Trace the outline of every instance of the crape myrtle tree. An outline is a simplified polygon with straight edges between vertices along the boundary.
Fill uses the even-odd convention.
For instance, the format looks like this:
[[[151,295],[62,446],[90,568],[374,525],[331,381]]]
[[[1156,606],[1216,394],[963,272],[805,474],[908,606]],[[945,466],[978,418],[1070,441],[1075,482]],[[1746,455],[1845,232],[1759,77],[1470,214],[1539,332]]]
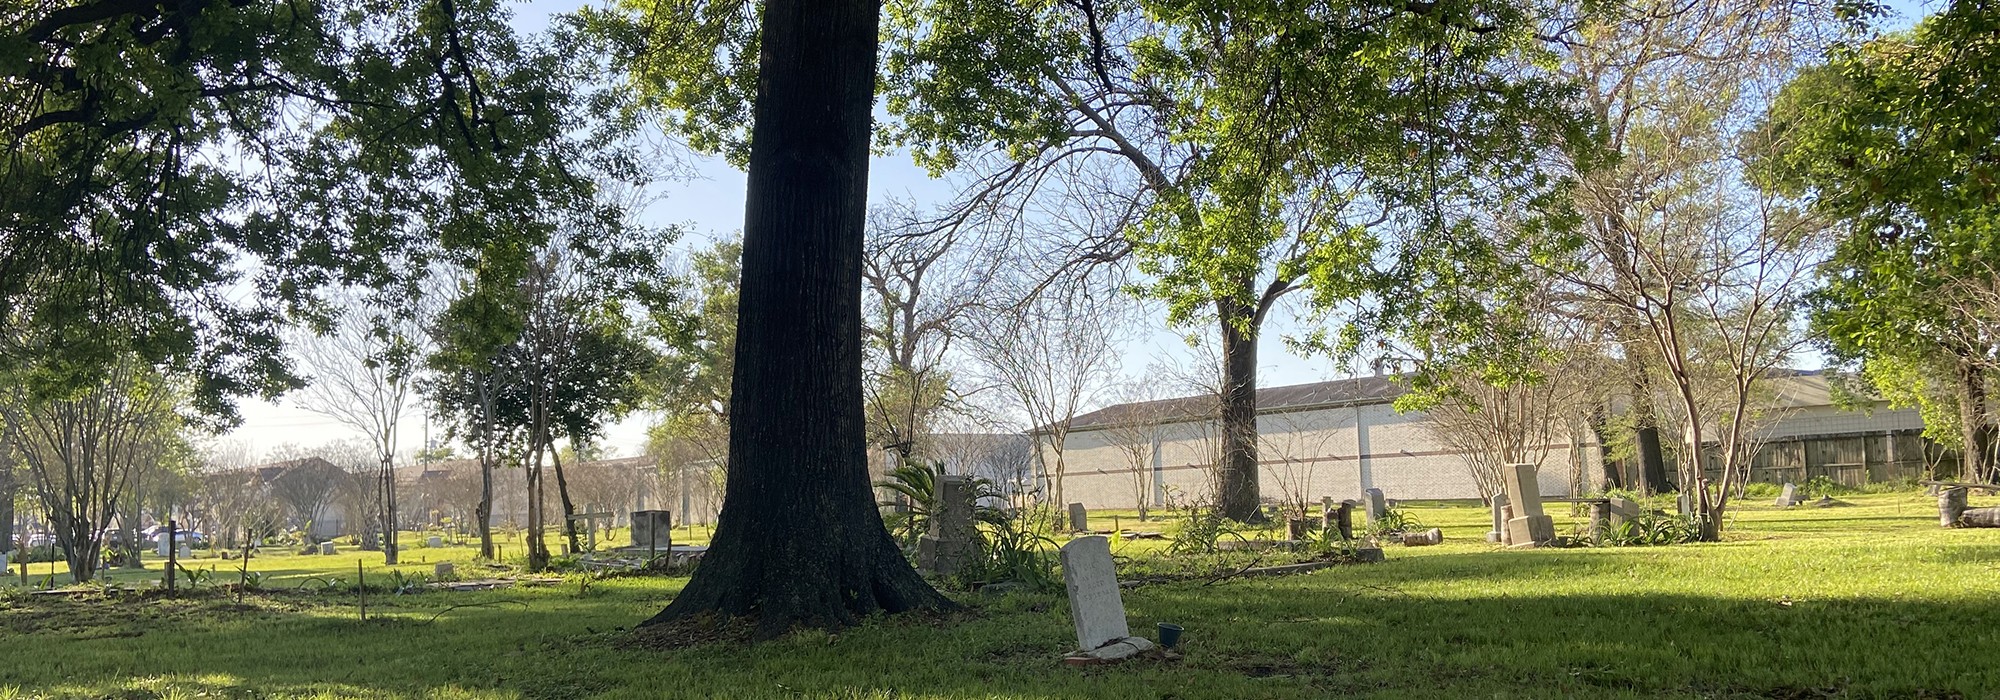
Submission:
[[[1067,501],[1065,487],[1068,465],[1066,457],[1072,421],[1116,379],[1120,360],[1119,343],[1128,325],[1130,301],[1114,295],[1094,299],[1084,294],[1032,296],[1025,302],[982,315],[978,330],[969,336],[969,344],[988,383],[1005,391],[1019,413],[1027,418],[1040,496],[1057,506],[1059,521]]]
[[[556,37],[520,37],[494,0],[335,0],[148,3],[119,0],[66,0],[3,5],[0,78],[0,230],[0,314],[12,326],[37,330],[0,352],[0,364],[24,368],[39,395],[98,385],[129,354],[191,377],[190,397],[201,413],[229,418],[232,396],[277,394],[299,384],[287,366],[282,330],[291,315],[322,315],[316,297],[328,287],[382,289],[411,284],[434,258],[460,258],[499,239],[540,243],[558,220],[611,218],[619,208],[598,196],[597,176],[644,170],[596,126],[615,124],[616,100],[585,99],[581,86],[600,72],[587,64],[592,53],[564,49]]]
[[[25,467],[37,500],[41,503],[75,581],[90,581],[96,576],[113,518],[133,515],[125,499],[130,498],[135,474],[151,467],[170,444],[180,440],[180,415],[186,392],[173,379],[135,357],[127,356],[101,377],[101,383],[54,396],[37,395],[26,378],[0,372],[7,389],[0,397],[0,417],[4,417],[4,439]],[[120,550],[129,555],[132,542]]]
[[[1826,64],[1801,73],[1773,100],[1760,128],[1769,145],[1758,150],[1758,184],[1781,193],[1808,198],[1819,212],[1839,220],[1840,239],[1810,299],[1812,332],[1836,360],[1860,364],[1878,392],[1898,402],[1925,405],[1926,425],[1954,425],[1956,434],[1927,433],[1960,449],[1964,479],[1994,479],[1996,434],[1989,391],[1996,365],[1992,342],[1959,331],[1982,325],[1977,304],[1957,303],[1964,282],[1989,280],[2000,261],[2000,185],[1993,173],[2000,154],[2000,48],[1992,39],[2000,21],[1991,2],[1953,2],[1907,31],[1844,44],[1832,51]]]
[[[671,284],[651,252],[666,247],[671,231],[629,227],[614,232],[597,231],[587,249],[572,244],[586,237],[566,234],[562,245],[531,252],[526,259],[500,265],[505,252],[496,248],[447,312],[436,332],[444,341],[429,363],[442,374],[429,388],[430,397],[458,434],[479,450],[482,476],[481,522],[490,519],[492,468],[509,448],[517,449],[527,482],[529,568],[545,569],[550,555],[543,540],[550,509],[546,508],[545,465],[553,465],[562,527],[574,551],[581,548],[558,440],[585,445],[600,437],[602,423],[637,407],[643,395],[642,379],[652,373],[657,357],[638,332],[648,309],[666,305]],[[489,525],[482,525],[482,547],[490,540]]]
[[[396,457],[403,418],[416,408],[416,386],[427,339],[422,327],[427,320],[410,311],[423,305],[404,302],[401,311],[383,312],[383,305],[365,302],[358,294],[336,310],[328,325],[318,333],[295,341],[296,354],[303,360],[306,385],[298,394],[302,405],[363,435],[377,460],[370,482],[379,504],[369,510],[377,515],[377,521],[363,531],[364,547],[380,545],[388,565],[399,559]]]
[[[868,342],[864,364],[864,384],[872,444],[896,455],[899,464],[907,464],[923,447],[941,413],[950,410],[957,396],[950,361],[954,347],[966,333],[966,324],[983,304],[1003,264],[979,230],[923,219],[905,206],[890,204],[872,212],[864,252],[864,339]]]

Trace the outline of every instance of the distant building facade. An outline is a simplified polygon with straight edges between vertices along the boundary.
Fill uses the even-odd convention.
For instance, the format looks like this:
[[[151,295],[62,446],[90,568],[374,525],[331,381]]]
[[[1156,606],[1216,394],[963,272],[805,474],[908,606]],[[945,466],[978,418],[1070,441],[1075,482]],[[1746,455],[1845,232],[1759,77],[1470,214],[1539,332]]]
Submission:
[[[1258,390],[1260,493],[1267,502],[1318,502],[1321,497],[1356,498],[1367,488],[1380,488],[1393,499],[1468,499],[1482,497],[1463,453],[1438,437],[1426,413],[1397,413],[1392,403],[1405,392],[1394,376],[1374,376]],[[1211,501],[1221,438],[1211,396],[1113,405],[1072,419],[1063,452],[1063,500],[1097,508],[1163,507],[1173,502],[1194,503]],[[1751,480],[1800,482],[1817,475],[1852,484],[1913,476],[1938,458],[1919,436],[1923,424],[1914,410],[1894,410],[1879,404],[1861,411],[1837,408],[1823,375],[1797,372],[1775,380],[1775,408],[1756,437],[1762,444],[1752,461]],[[1634,466],[1616,462],[1606,469],[1604,448],[1594,431],[1581,430],[1548,443],[1538,471],[1540,491],[1547,496],[1573,495],[1596,489],[1600,475],[1613,474],[1629,484]],[[1040,442],[1034,489],[1038,499],[1053,499],[1054,449]]]

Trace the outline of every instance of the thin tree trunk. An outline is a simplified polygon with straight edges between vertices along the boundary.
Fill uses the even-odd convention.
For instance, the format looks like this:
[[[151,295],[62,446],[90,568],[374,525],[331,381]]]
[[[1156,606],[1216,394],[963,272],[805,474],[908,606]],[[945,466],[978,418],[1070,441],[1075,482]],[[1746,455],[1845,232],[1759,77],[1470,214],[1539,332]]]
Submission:
[[[386,565],[394,565],[398,563],[398,532],[395,471],[393,454],[386,449],[383,455],[381,471],[382,504],[381,523],[383,540],[382,545]]]
[[[491,524],[493,505],[493,465],[489,447],[480,457],[481,483],[481,496],[476,509],[476,525],[480,543],[480,558],[491,561],[495,555]]]
[[[553,440],[546,440],[551,446],[550,452],[558,486],[559,498],[563,509],[564,519],[563,525],[571,553],[581,553],[582,548],[577,529],[575,517],[577,513],[567,488],[565,472],[559,452],[553,448]]]
[[[1233,302],[1226,301],[1218,304],[1221,335],[1223,394],[1221,398],[1222,458],[1218,476],[1217,505],[1224,517],[1241,521],[1259,520],[1259,471],[1257,443],[1257,331],[1252,313]]]
[[[1984,376],[1975,358],[1962,355],[1956,361],[1955,372],[1960,391],[1958,392],[1962,445],[1962,479],[1978,482],[1986,482],[1993,478],[1993,454],[1995,435],[1987,410],[1987,395]]]
[[[955,607],[915,572],[889,535],[874,504],[868,479],[861,360],[861,272],[879,7],[877,0],[769,0],[763,7],[762,51],[750,158],[725,501],[708,552],[689,584],[649,625],[710,612],[755,620],[759,636],[772,637],[801,625],[831,627],[853,624],[869,614]]]

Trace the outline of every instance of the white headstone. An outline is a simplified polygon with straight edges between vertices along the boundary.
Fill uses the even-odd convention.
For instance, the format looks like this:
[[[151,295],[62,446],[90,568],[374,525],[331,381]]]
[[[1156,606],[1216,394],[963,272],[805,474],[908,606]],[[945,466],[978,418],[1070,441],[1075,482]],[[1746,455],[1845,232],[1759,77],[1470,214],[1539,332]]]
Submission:
[[[1363,503],[1366,509],[1366,517],[1371,523],[1381,519],[1386,513],[1387,507],[1384,492],[1378,488],[1369,488],[1364,490]]]
[[[335,543],[331,542],[324,542],[319,545],[319,554],[324,555],[333,555],[337,553],[337,549]]]
[[[1130,636],[1114,565],[1109,549],[1108,540],[1102,536],[1087,536],[1069,542],[1061,548],[1064,576],[1079,649],[1087,651]]]
[[[1508,496],[1504,493],[1496,493],[1491,498],[1491,513],[1492,527],[1487,536],[1489,542],[1499,542],[1503,541],[1508,503]]]
[[[1779,507],[1791,507],[1798,504],[1797,489],[1796,485],[1790,482],[1787,482],[1782,485],[1781,495],[1776,499],[1775,505]]]
[[[161,557],[167,557],[171,555],[172,539],[164,532],[155,536],[157,554]]]

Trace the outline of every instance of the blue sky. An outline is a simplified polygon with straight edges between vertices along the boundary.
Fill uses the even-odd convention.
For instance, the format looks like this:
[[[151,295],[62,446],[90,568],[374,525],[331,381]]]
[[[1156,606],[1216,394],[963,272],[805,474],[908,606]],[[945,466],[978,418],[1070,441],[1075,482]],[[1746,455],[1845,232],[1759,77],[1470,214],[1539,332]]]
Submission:
[[[662,186],[663,197],[643,214],[652,224],[684,224],[690,234],[678,245],[686,250],[740,230],[744,212],[744,174],[718,159],[690,156],[694,178]],[[287,398],[277,403],[246,401],[242,407],[245,423],[224,439],[247,442],[255,455],[285,443],[313,446],[358,434],[330,419],[303,409]],[[1260,382],[1265,386],[1279,386],[1353,376],[1325,359],[1301,357],[1292,353],[1282,344],[1282,337],[1296,328],[1282,313],[1274,316],[1259,348]],[[952,195],[951,189],[912,163],[905,154],[876,157],[871,163],[870,200],[899,199],[921,204],[942,202]],[[1171,357],[1186,362],[1189,350],[1178,334],[1165,328],[1163,315],[1155,313],[1147,326],[1152,331],[1129,343],[1124,352],[1126,374],[1140,374],[1154,358]],[[545,29],[551,16],[595,3],[578,0],[528,0],[515,4],[515,25],[528,32]],[[637,454],[643,446],[646,415],[632,417],[608,429],[606,445],[619,455]],[[1899,16],[1892,24],[1903,27],[1944,3],[1899,1],[1889,4]],[[405,450],[421,444],[423,429],[420,410],[401,426]]]

